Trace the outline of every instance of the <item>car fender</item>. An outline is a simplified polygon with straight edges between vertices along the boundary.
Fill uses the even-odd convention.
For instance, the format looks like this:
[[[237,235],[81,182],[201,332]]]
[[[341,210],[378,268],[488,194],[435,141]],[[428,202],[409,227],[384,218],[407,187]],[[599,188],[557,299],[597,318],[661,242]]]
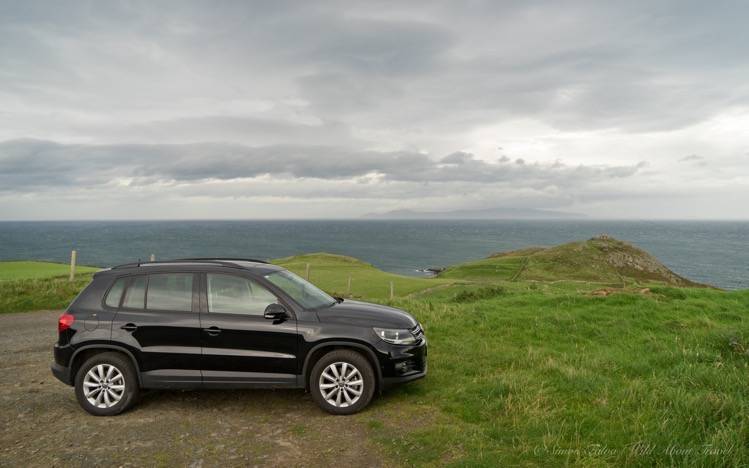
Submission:
[[[70,368],[72,369],[76,362],[77,355],[86,350],[93,349],[109,350],[122,352],[128,356],[132,364],[134,365],[139,385],[142,385],[139,366],[135,356],[127,349],[119,345],[108,343],[103,343],[99,344],[93,344],[81,346],[73,354],[70,361]],[[71,376],[71,380],[75,378],[75,376]]]
[[[358,350],[363,350],[372,361],[377,380],[377,388],[378,392],[381,392],[383,388],[383,380],[382,371],[380,367],[379,360],[373,350],[365,344],[359,342],[346,340],[330,340],[317,344],[310,349],[307,353],[304,361],[301,378],[305,379],[304,388],[307,388],[306,376],[311,369],[309,369],[310,361],[311,356],[320,349],[327,347],[347,347],[354,348]]]

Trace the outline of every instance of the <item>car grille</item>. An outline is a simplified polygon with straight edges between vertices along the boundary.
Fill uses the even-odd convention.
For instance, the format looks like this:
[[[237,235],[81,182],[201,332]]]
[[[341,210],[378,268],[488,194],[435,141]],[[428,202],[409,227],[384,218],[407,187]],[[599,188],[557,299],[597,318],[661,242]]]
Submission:
[[[424,333],[422,328],[420,324],[417,323],[417,325],[411,329],[410,328],[410,332],[417,340],[421,341],[424,337]]]

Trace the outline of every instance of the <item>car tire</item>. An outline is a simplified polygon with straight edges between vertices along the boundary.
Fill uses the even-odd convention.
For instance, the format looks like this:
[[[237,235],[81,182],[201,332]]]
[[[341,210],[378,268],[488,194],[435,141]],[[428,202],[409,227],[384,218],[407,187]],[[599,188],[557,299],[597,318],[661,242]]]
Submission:
[[[313,398],[320,408],[331,414],[340,415],[356,414],[369,404],[375,392],[376,380],[374,371],[368,360],[358,352],[345,349],[339,349],[327,353],[316,362],[310,374],[309,388]]]
[[[93,356],[85,361],[78,370],[75,379],[75,393],[80,406],[89,413],[96,416],[111,416],[119,414],[131,407],[137,400],[139,393],[139,385],[135,370],[129,358],[120,353],[114,352],[104,352]]]

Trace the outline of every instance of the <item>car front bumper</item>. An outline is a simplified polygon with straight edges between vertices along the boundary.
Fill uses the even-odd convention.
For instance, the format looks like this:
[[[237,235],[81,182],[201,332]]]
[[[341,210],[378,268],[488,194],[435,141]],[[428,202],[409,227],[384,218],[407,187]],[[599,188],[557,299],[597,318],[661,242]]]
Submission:
[[[387,349],[386,353],[388,357],[384,362],[381,361],[383,389],[399,384],[416,380],[426,377],[428,366],[427,362],[428,348],[425,336],[419,344],[412,346],[404,346],[385,344]],[[380,349],[381,352],[386,350]]]
[[[396,385],[405,383],[420,379],[425,377],[427,373],[425,369],[424,371],[410,374],[399,377],[387,377],[383,378],[383,389],[386,389]]]

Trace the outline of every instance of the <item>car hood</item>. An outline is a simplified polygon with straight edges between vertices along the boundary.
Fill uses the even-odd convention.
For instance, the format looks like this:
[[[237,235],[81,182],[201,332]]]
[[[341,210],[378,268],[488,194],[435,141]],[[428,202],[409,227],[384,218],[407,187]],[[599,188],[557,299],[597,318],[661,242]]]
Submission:
[[[357,301],[346,300],[330,307],[318,311],[318,316],[321,321],[333,323],[345,323],[362,326],[368,326],[388,328],[410,329],[416,325],[417,321],[408,313],[402,310],[396,308],[375,304]]]

